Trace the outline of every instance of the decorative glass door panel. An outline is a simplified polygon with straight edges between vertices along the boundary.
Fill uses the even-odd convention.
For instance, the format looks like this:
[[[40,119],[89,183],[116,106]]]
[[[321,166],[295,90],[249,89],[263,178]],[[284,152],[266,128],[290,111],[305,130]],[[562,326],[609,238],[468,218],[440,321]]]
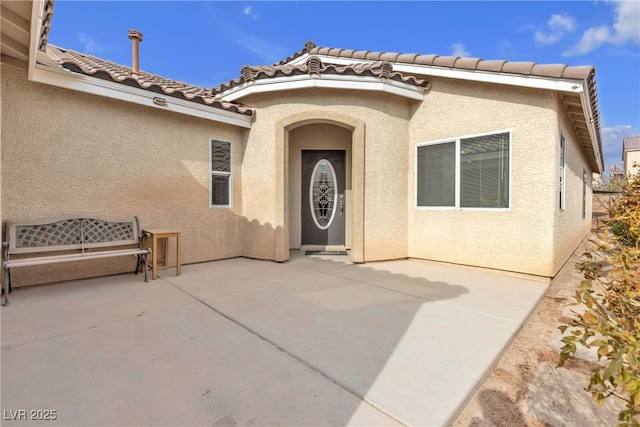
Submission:
[[[334,169],[331,163],[326,159],[321,159],[316,164],[311,176],[309,191],[309,197],[311,213],[315,224],[319,229],[324,230],[329,228],[334,219],[336,211],[336,201],[337,191],[336,187],[337,181]]]
[[[344,195],[345,183],[345,166],[346,152],[342,150],[302,150],[302,171],[301,175],[302,183],[302,244],[335,245],[344,245],[345,239],[345,199]]]

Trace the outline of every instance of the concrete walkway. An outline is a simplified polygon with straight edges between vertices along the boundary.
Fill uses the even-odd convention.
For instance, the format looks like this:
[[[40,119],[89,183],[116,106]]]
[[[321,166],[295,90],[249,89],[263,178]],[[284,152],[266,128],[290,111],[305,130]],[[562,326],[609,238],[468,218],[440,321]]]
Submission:
[[[145,284],[140,276],[123,275],[14,290],[11,306],[2,308],[2,425],[127,426],[152,425],[194,426],[355,425],[406,425],[439,426],[448,424],[493,365],[549,285],[547,281],[413,260],[352,265],[345,256],[306,256],[293,251],[291,261],[282,264],[241,258],[184,266],[180,278],[172,270],[162,271],[160,279]],[[55,411],[55,421],[36,421],[31,417],[53,416],[45,411]]]

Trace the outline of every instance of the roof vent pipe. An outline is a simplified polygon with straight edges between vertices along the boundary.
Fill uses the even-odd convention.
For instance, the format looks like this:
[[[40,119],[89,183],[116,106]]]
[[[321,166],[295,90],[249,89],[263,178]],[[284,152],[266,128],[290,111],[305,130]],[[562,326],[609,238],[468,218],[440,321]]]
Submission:
[[[139,43],[142,42],[142,33],[134,29],[128,30],[128,36],[132,41],[132,76],[137,78],[139,75]]]

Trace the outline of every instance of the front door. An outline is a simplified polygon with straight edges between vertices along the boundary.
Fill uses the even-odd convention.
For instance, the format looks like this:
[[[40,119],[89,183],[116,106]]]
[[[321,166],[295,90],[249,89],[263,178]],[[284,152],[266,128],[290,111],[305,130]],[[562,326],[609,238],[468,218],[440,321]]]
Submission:
[[[302,194],[302,244],[325,245],[345,245],[345,168],[346,150],[302,150],[301,164]]]

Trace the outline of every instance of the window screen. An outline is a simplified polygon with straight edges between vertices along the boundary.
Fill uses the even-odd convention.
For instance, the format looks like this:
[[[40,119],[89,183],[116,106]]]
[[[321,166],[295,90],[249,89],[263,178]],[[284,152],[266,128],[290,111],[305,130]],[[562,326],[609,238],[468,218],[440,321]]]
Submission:
[[[475,137],[461,140],[460,145],[460,206],[478,208],[508,208],[509,180],[509,142],[508,133],[500,134]]]
[[[418,147],[417,162],[418,160],[418,187],[417,202],[418,206],[455,206],[455,142],[431,145]]]

